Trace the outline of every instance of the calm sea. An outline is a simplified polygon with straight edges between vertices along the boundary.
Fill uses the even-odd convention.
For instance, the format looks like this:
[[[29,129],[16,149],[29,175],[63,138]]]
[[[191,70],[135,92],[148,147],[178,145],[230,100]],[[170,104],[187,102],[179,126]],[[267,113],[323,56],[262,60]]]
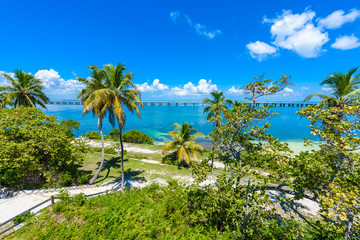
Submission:
[[[140,120],[137,116],[127,112],[127,118],[125,131],[136,129],[146,133],[153,137],[155,141],[166,141],[169,139],[167,133],[172,130],[173,123],[191,122],[195,128],[202,133],[207,134],[211,132],[213,125],[206,121],[206,115],[203,114],[204,107],[200,106],[147,106],[142,111],[142,117]],[[272,110],[280,113],[270,121],[271,125],[270,132],[274,137],[278,138],[282,141],[293,142],[302,142],[305,137],[316,141],[316,138],[310,134],[309,121],[294,113],[300,109],[297,107],[277,107]],[[82,116],[82,105],[47,105],[48,109],[43,111],[47,114],[54,116],[61,120],[65,120],[72,119],[80,122],[80,126],[79,135],[91,130],[98,130],[97,119],[93,117],[92,113]],[[103,128],[104,133],[107,135],[112,128],[107,119],[104,119]]]

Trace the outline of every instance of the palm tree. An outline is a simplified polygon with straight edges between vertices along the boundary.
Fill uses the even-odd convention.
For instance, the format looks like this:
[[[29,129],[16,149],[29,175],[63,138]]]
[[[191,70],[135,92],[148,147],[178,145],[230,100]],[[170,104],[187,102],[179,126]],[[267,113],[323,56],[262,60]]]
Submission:
[[[10,84],[10,86],[0,86],[0,92],[4,92],[7,94],[3,100],[6,102],[10,102],[14,107],[23,106],[32,107],[36,107],[36,103],[47,110],[47,108],[45,104],[49,102],[49,99],[43,91],[43,86],[41,80],[36,78],[30,74],[26,73],[21,70],[14,70],[15,79],[6,74],[2,74],[7,80]]]
[[[11,103],[7,101],[6,97],[6,93],[5,92],[1,92],[3,93],[0,93],[0,109],[7,107],[5,106],[7,105],[11,105]]]
[[[122,64],[118,64],[115,66],[109,64],[104,66],[104,70],[102,70],[105,75],[105,88],[98,90],[90,95],[89,98],[93,100],[93,104],[87,106],[88,111],[89,110],[94,108],[99,109],[99,115],[105,115],[107,111],[109,114],[109,120],[113,127],[115,126],[115,118],[120,131],[119,137],[121,149],[121,160],[122,180],[121,189],[124,193],[124,170],[123,157],[124,149],[122,137],[122,131],[125,125],[126,119],[124,108],[125,107],[132,113],[136,113],[141,118],[141,114],[138,105],[143,108],[140,92],[132,81],[133,72],[123,73],[128,69]]]
[[[163,147],[163,151],[162,154],[164,154],[170,149],[179,146],[178,150],[176,152],[176,157],[180,164],[184,160],[187,164],[191,164],[190,163],[191,158],[195,158],[198,162],[200,160],[195,152],[202,152],[205,148],[201,145],[194,142],[199,137],[204,135],[198,131],[194,128],[193,129],[192,124],[187,124],[189,123],[185,122],[181,125],[177,123],[173,124],[174,131],[169,132],[169,134],[173,140],[165,143]]]
[[[360,74],[354,75],[358,68],[354,68],[345,73],[335,73],[325,78],[320,84],[329,88],[331,92],[331,95],[317,94],[312,94],[306,97],[304,101],[308,102],[315,96],[320,98],[321,100],[316,106],[323,108],[330,107],[338,107],[342,108],[346,105],[357,104],[359,99],[360,91],[359,87],[360,81]]]
[[[227,105],[225,105],[230,103],[230,101],[229,100],[225,100],[225,97],[221,91],[220,92],[214,91],[215,92],[211,92],[212,99],[208,98],[204,99],[203,102],[205,104],[209,104],[210,102],[210,106],[205,107],[204,110],[204,114],[208,112],[207,120],[210,121],[213,117],[214,119],[213,124],[217,127],[221,125],[221,113],[228,109]]]
[[[98,91],[105,88],[104,84],[105,76],[104,72],[96,67],[92,65],[90,65],[91,76],[90,79],[81,78],[77,78],[78,81],[84,83],[85,87],[81,90],[77,96],[78,99],[79,97],[81,102],[84,106],[83,115],[88,113],[91,109],[94,115],[98,116],[98,126],[101,137],[102,145],[102,152],[100,165],[95,175],[90,179],[89,184],[93,184],[99,175],[102,169],[104,162],[104,138],[102,128],[102,122],[107,112],[101,112],[102,106],[96,102],[96,100],[94,97]]]

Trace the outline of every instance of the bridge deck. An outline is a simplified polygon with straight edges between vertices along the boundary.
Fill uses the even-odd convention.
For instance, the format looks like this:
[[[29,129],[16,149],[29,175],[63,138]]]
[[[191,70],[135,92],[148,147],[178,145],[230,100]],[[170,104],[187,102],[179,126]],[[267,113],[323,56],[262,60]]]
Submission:
[[[143,101],[143,105],[146,106],[203,106],[204,104],[200,101],[179,101],[175,102],[171,101]],[[272,105],[275,107],[306,107],[312,105],[316,104],[315,103],[293,102],[263,102],[261,103],[257,103],[257,106],[263,105],[267,106],[268,105]],[[50,100],[49,103],[51,105],[81,105],[81,102],[78,100]]]

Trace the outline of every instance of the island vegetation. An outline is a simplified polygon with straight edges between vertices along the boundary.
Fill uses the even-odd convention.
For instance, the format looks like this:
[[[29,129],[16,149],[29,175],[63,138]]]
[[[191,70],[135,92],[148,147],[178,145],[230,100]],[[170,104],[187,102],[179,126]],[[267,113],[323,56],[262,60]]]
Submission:
[[[65,191],[60,195],[61,201],[26,222],[26,226],[8,237],[12,239],[76,239],[83,238],[106,239],[142,239],[146,238],[201,239],[360,239],[360,140],[358,136],[360,125],[359,85],[360,77],[356,68],[346,73],[336,73],[329,76],[321,83],[330,89],[330,95],[309,95],[305,102],[316,96],[321,99],[319,104],[301,109],[296,113],[310,121],[309,131],[319,139],[319,150],[303,151],[296,155],[285,143],[268,133],[270,125],[267,121],[277,116],[272,106],[259,104],[261,97],[277,94],[291,84],[289,76],[284,75],[276,82],[263,74],[242,88],[248,96],[244,102],[227,100],[222,92],[211,93],[212,99],[205,99],[208,121],[215,125],[208,137],[212,143],[211,150],[206,150],[194,140],[202,135],[188,123],[174,124],[174,131],[169,133],[172,140],[161,146],[152,145],[147,135],[134,130],[123,133],[126,118],[124,107],[140,116],[141,95],[131,80],[132,72],[125,73],[126,68],[120,64],[115,66],[106,64],[103,69],[90,65],[91,79],[78,79],[87,86],[78,94],[84,106],[83,114],[92,111],[98,120],[99,132],[90,132],[84,135],[94,140],[101,139],[101,157],[90,184],[94,184],[105,168],[109,174],[111,166],[121,168],[117,180],[121,182],[122,191],[88,199],[83,195],[69,196]],[[20,100],[22,95],[12,95],[13,89],[1,87],[1,104],[14,107],[0,109],[0,184],[18,189],[78,184],[89,181],[90,174],[79,168],[87,159],[100,157],[98,153],[94,153],[81,141],[75,139],[73,132],[80,126],[72,120],[59,123],[55,117],[46,116],[35,104],[41,105],[36,99]],[[126,152],[123,143],[126,138],[128,142],[163,150],[164,158],[163,163],[174,164],[179,168],[156,164],[156,169],[168,167],[172,173],[186,171],[187,184],[179,183],[168,176],[167,187],[154,184],[141,189],[124,190],[124,179],[134,177],[134,172],[124,170],[124,160],[130,167],[136,157],[134,153]],[[106,138],[102,132],[102,121],[106,115],[111,124],[119,127]],[[105,142],[119,139],[119,151],[105,153]],[[216,168],[214,162],[222,163],[225,168]],[[311,206],[317,206],[316,211],[304,211]],[[313,145],[312,141],[305,139],[305,145]],[[138,156],[137,161],[142,160],[145,156]],[[200,159],[198,152],[205,153]],[[105,162],[105,156],[112,157]]]

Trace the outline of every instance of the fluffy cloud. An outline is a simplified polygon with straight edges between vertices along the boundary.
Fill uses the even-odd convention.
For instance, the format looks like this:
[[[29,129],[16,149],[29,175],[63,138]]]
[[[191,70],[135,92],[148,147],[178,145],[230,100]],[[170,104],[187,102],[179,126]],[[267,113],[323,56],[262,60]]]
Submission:
[[[332,88],[328,87],[323,87],[320,89],[324,92],[331,93],[332,92]]]
[[[272,23],[271,29],[270,31],[274,39],[273,44],[279,47],[293,51],[305,58],[310,58],[319,56],[323,50],[322,47],[325,43],[329,41],[328,33],[322,31],[322,29],[314,26],[313,21],[314,16],[315,18],[315,12],[308,10],[301,14],[294,14],[290,11],[284,11],[283,14],[273,19],[269,19],[265,18],[264,22]]]
[[[146,82],[142,84],[136,84],[140,92],[146,92],[163,91],[169,89],[169,87],[167,85],[163,84],[160,83],[159,79],[155,79],[151,85],[150,86],[148,82]]]
[[[72,79],[66,80],[60,77],[59,73],[56,71],[52,69],[48,70],[40,70],[33,75],[37,78],[42,80],[46,91],[50,93],[63,94],[73,94],[78,92],[84,87],[83,83],[81,83],[76,80]]]
[[[212,84],[211,80],[207,81],[205,79],[201,79],[198,83],[198,85],[197,86],[192,83],[193,82],[187,82],[189,83],[185,84],[183,88],[177,87],[175,87],[171,88],[169,94],[177,95],[178,96],[197,95],[209,94],[213,91],[217,91],[218,89],[216,84]]]
[[[343,36],[338,38],[337,37],[335,41],[331,46],[331,47],[336,49],[347,50],[356,48],[360,46],[360,43],[359,38],[355,37],[353,33],[351,36]]]
[[[325,18],[320,19],[319,22],[319,26],[330,29],[335,29],[340,27],[344,24],[346,23],[355,21],[356,19],[360,17],[360,11],[356,9],[351,9],[349,13],[345,14],[346,13],[342,10],[339,10],[332,13]]]
[[[14,73],[2,71],[0,71],[0,86],[8,86],[9,84],[7,80],[3,75],[4,74],[8,75],[13,78],[14,77]]]
[[[228,92],[229,94],[234,95],[240,95],[245,93],[243,89],[238,89],[233,86],[228,90]]]
[[[212,39],[221,34],[222,33],[221,30],[208,31],[206,26],[198,23],[193,23],[193,22],[189,17],[185,15],[186,22],[187,22],[189,26],[193,27],[197,34],[204,36],[210,39]]]
[[[178,23],[181,17],[181,16],[179,11],[174,11],[170,13],[170,18],[173,23]]]
[[[261,61],[266,58],[266,57],[275,53],[276,53],[277,49],[274,47],[273,47],[266,43],[258,41],[254,42],[252,42],[248,44],[247,44],[246,48],[247,47],[249,51],[251,56],[259,61]]]
[[[301,89],[307,91],[311,89],[307,87],[302,87]]]

